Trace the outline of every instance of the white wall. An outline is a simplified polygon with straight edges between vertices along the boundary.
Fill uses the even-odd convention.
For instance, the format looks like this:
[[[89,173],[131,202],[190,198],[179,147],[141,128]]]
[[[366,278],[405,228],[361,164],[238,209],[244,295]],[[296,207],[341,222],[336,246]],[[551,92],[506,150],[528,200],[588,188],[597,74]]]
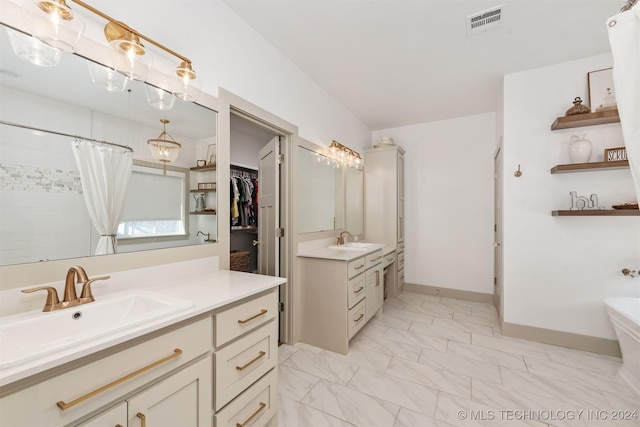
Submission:
[[[405,161],[405,229],[405,281],[409,283],[490,294],[493,294],[493,149],[495,142],[495,113],[485,114],[382,130],[373,132],[373,141],[377,141],[381,136],[392,136],[395,142],[406,150]]]
[[[630,171],[598,171],[550,175],[549,171],[554,165],[570,163],[567,145],[571,135],[586,133],[593,144],[592,161],[602,161],[603,148],[624,146],[619,124],[615,124],[551,131],[549,126],[571,106],[571,101],[577,96],[588,99],[587,72],[612,66],[611,56],[607,54],[504,76],[504,244],[504,322],[612,339],[616,338],[605,312],[603,301],[608,296],[640,295],[640,282],[623,277],[620,272],[623,267],[637,269],[640,256],[640,221],[638,217],[551,217],[551,211],[570,208],[570,191],[575,190],[580,195],[598,194],[600,204],[610,209],[612,204],[635,199]],[[523,175],[518,179],[512,175],[520,163]]]

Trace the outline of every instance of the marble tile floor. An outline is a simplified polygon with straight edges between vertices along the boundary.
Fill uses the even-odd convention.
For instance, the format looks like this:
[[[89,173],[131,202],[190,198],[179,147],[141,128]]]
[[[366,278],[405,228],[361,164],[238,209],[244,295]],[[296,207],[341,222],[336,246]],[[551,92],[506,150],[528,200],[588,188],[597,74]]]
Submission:
[[[496,309],[493,305],[405,292],[395,299],[386,299],[383,312],[373,319],[353,338],[347,357],[305,344],[279,346],[279,427],[413,427],[474,425],[487,426],[640,426],[640,401],[615,376],[622,359],[501,336]]]

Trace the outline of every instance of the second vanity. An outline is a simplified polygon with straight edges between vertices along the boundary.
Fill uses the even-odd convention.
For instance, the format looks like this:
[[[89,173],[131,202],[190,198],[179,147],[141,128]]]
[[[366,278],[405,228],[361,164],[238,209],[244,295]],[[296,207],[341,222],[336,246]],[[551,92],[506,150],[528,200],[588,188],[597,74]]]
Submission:
[[[284,283],[284,279],[230,271],[213,271],[205,273],[190,274],[175,280],[159,280],[143,289],[156,293],[189,301],[191,306],[176,313],[95,339],[36,359],[0,370],[0,424],[9,426],[166,426],[191,425],[206,426],[271,425],[277,412],[278,286]],[[68,310],[70,315],[83,307],[79,306]],[[61,339],[66,332],[60,331]]]
[[[384,265],[383,246],[379,244],[370,244],[365,247],[346,247],[342,249],[334,247],[322,247],[298,252],[302,298],[301,317],[302,321],[301,340],[306,343],[342,354],[347,354],[351,338],[377,313],[382,310],[384,297],[383,282],[383,269]]]

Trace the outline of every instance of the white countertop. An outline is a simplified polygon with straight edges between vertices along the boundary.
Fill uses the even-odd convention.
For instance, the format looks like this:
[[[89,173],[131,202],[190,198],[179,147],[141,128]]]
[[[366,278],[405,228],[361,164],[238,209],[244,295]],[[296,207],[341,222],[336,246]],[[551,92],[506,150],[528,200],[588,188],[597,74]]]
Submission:
[[[319,258],[346,261],[350,261],[361,257],[382,249],[384,245],[382,244],[375,243],[365,249],[361,250],[348,250],[334,249],[324,246],[326,247],[313,248],[304,250],[300,250],[296,255],[300,257]]]
[[[176,298],[192,301],[194,305],[184,310],[156,320],[150,321],[122,331],[112,333],[66,350],[61,351],[15,366],[0,370],[0,386],[4,386],[80,358],[136,338],[198,315],[203,314],[242,299],[273,288],[285,283],[287,279],[226,270],[221,270],[202,274],[190,275],[144,287],[143,289]]]

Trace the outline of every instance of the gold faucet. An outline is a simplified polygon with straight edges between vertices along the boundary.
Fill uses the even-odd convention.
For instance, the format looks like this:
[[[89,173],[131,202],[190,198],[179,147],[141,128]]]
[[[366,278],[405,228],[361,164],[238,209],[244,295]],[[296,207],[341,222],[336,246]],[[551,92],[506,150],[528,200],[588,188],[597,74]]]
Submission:
[[[25,294],[43,290],[47,291],[47,298],[42,312],[48,312],[75,306],[91,302],[95,300],[92,294],[91,288],[91,284],[98,280],[105,280],[110,278],[110,276],[103,276],[92,279],[89,279],[84,269],[80,266],[73,266],[68,271],[66,276],[64,294],[62,303],[59,299],[56,288],[49,286],[38,287],[22,290]],[[76,283],[82,283],[83,285],[80,298],[77,296],[76,287]]]
[[[344,232],[341,232],[337,239],[337,245],[340,246],[345,244],[345,235],[347,235],[351,237],[353,237],[353,236],[350,232],[346,231],[342,231]]]

